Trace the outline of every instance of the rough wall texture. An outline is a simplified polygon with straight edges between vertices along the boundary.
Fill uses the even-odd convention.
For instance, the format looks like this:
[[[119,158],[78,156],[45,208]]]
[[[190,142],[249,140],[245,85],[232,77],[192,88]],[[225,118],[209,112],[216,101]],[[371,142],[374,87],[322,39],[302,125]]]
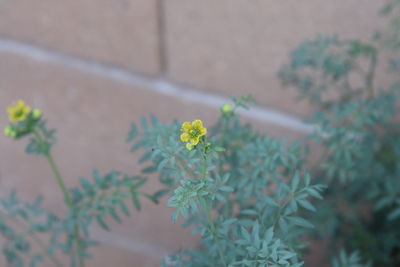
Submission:
[[[140,171],[135,158],[129,152],[129,147],[124,141],[132,121],[138,121],[142,115],[156,114],[164,122],[174,119],[187,120],[202,118],[208,125],[214,121],[220,105],[229,101],[229,96],[247,93],[255,94],[259,107],[245,116],[249,122],[274,136],[293,138],[301,137],[308,130],[300,123],[312,110],[307,104],[294,102],[295,91],[281,89],[276,73],[290,51],[302,40],[313,37],[320,33],[337,34],[344,37],[366,39],[382,24],[376,13],[385,1],[345,0],[290,0],[286,1],[266,0],[116,0],[48,1],[0,0],[0,105],[2,109],[15,100],[21,98],[43,110],[51,124],[58,129],[58,142],[54,152],[68,185],[73,186],[80,176],[90,176],[93,167],[101,171],[118,170],[133,173]],[[135,214],[120,225],[113,225],[113,232],[107,233],[93,228],[94,235],[104,245],[94,250],[95,260],[90,262],[89,266],[156,266],[165,255],[184,247],[195,246],[198,238],[170,221],[170,210],[164,202],[157,206],[146,202],[143,212]],[[0,140],[0,193],[16,188],[24,199],[31,199],[40,192],[48,199],[47,207],[56,211],[62,208],[62,200],[46,163],[42,158],[24,155],[24,142],[14,142],[2,136]],[[151,193],[160,186],[152,178],[146,188]],[[4,111],[0,116],[1,129],[8,122]]]

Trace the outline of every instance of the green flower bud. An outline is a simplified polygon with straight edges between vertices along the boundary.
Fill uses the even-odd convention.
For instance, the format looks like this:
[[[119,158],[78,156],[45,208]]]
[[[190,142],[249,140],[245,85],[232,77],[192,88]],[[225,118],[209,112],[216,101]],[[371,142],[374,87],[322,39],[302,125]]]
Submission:
[[[192,150],[193,149],[195,145],[190,144],[192,143],[188,143],[187,142],[186,147],[188,150]]]
[[[41,117],[42,113],[40,109],[35,109],[32,111],[32,115],[34,119],[39,119]]]
[[[14,138],[16,137],[16,131],[10,126],[6,126],[4,129],[4,135],[9,137]]]
[[[5,136],[10,136],[11,132],[12,132],[12,128],[10,126],[6,126],[3,131]]]
[[[230,104],[224,104],[222,108],[222,112],[225,113],[230,113],[232,110],[232,108]]]

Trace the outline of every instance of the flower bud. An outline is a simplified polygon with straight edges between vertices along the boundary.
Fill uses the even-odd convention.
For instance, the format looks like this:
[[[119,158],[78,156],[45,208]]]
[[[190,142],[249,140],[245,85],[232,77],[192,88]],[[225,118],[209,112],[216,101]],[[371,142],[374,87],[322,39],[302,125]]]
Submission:
[[[222,108],[222,112],[225,113],[230,113],[232,110],[232,108],[230,104],[224,104]]]
[[[16,137],[16,131],[10,126],[6,126],[3,131],[5,136],[11,137],[14,138]]]
[[[192,150],[194,147],[195,146],[190,143],[188,143],[187,142],[186,147],[188,150]]]
[[[34,119],[39,119],[41,117],[42,113],[40,109],[35,109],[32,111],[32,115]]]
[[[5,136],[10,136],[10,134],[12,130],[10,126],[6,126],[3,131]]]

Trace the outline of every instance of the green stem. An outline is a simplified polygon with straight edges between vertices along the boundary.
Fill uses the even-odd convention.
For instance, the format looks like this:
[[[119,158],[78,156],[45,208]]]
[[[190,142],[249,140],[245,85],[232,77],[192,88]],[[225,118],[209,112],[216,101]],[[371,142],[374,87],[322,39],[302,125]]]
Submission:
[[[222,261],[224,266],[227,266],[225,258],[220,243],[216,229],[212,216],[210,207],[209,206],[205,200],[203,203],[204,208],[211,231],[212,234],[215,240],[218,250],[219,255]],[[204,183],[206,179],[207,159],[206,155],[204,150],[204,163],[202,169],[201,178]],[[204,141],[203,144],[204,146]]]
[[[375,52],[374,51],[371,55],[371,61],[370,65],[366,78],[366,85],[369,92],[369,97],[373,97],[374,93],[373,89],[373,85],[375,70],[377,63],[377,53]]]
[[[281,216],[281,213],[282,211],[290,201],[291,200],[295,198],[296,196],[304,191],[304,189],[300,189],[302,190],[296,191],[294,192],[287,197],[281,205],[280,204],[277,213],[277,215],[273,225],[274,229],[275,228]]]
[[[202,172],[201,176],[202,178],[202,182],[205,182],[206,178],[206,167],[205,164],[202,168]]]
[[[211,210],[205,202],[205,207],[204,207],[206,212],[208,223],[210,226],[211,231],[214,238],[216,242],[218,250],[219,255],[222,261],[224,266],[227,266],[225,258],[220,243],[216,229],[211,213]]]
[[[73,203],[72,198],[62,178],[59,170],[51,154],[49,149],[49,145],[42,137],[38,130],[35,128],[33,132],[45,157],[49,163],[52,171],[54,175],[56,181],[59,187],[63,193],[65,202],[70,209],[73,208]],[[75,223],[74,230],[74,237],[76,241],[77,249],[78,266],[84,267],[84,261],[81,255],[82,246],[81,239],[79,233],[79,226]]]
[[[44,154],[50,165],[55,177],[56,181],[58,185],[62,191],[64,195],[64,198],[69,208],[72,208],[73,204],[71,197],[64,183],[60,173],[58,169],[50,152],[48,152]]]

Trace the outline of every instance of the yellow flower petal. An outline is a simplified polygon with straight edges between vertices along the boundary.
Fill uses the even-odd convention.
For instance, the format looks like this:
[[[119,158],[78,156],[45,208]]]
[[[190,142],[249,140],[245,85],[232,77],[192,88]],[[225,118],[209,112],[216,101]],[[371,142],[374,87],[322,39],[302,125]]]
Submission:
[[[200,136],[208,134],[207,133],[207,129],[204,127],[200,129]]]
[[[23,108],[25,106],[25,102],[22,100],[18,100],[16,104],[16,107],[19,109]]]
[[[190,135],[187,133],[185,132],[181,134],[180,138],[182,142],[188,142],[190,138]]]
[[[189,132],[192,128],[192,124],[191,126],[190,122],[184,122],[182,125],[182,126],[181,130],[185,132]]]
[[[195,128],[199,129],[203,127],[202,121],[200,120],[195,120],[192,122],[192,126]]]
[[[193,136],[190,140],[190,143],[193,145],[197,145],[199,143],[200,137],[198,136],[194,137]]]
[[[15,109],[13,106],[9,106],[8,108],[7,106],[7,113],[13,113]]]

